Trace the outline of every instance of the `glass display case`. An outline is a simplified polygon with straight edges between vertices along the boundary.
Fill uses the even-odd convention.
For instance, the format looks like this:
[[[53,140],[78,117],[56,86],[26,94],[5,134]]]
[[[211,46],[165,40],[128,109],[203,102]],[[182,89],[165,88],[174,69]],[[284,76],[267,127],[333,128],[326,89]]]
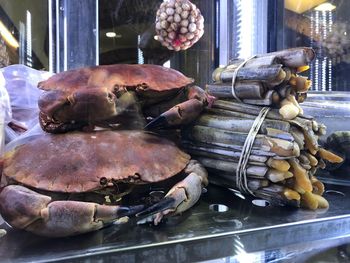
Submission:
[[[5,41],[10,64],[15,64],[19,63],[38,69],[49,69],[49,54],[48,21],[48,6],[47,1],[42,1],[31,2],[26,1],[24,2],[20,1],[16,2],[2,1],[0,10],[1,14],[1,34],[3,41]]]
[[[346,72],[349,66],[348,58],[349,46],[348,25],[348,17],[346,13],[348,2],[344,1],[312,1],[304,6],[297,3],[302,1],[286,1],[286,7],[284,13],[284,23],[280,24],[283,37],[279,38],[280,42],[276,45],[283,48],[304,45],[311,46],[317,50],[317,56],[311,68],[310,74],[314,84],[313,89],[317,91],[348,91],[348,78]]]
[[[156,13],[163,0],[34,0],[13,1],[0,0],[0,61],[3,65],[20,64],[45,72],[41,77],[87,66],[121,64],[153,64],[175,69],[194,79],[195,84],[204,88],[213,82],[212,73],[217,68],[226,66],[236,59],[245,59],[255,55],[301,46],[314,48],[316,54],[307,71],[299,73],[312,81],[312,85],[302,106],[306,116],[312,116],[329,128],[324,138],[337,131],[350,131],[350,102],[349,89],[350,75],[346,73],[350,64],[350,22],[347,13],[350,2],[339,0],[192,0],[204,17],[204,35],[191,48],[177,52],[166,48],[154,38]],[[203,191],[202,198],[193,208],[178,216],[168,218],[165,222],[157,226],[134,219],[124,225],[116,223],[99,231],[73,237],[50,239],[12,228],[2,220],[0,226],[8,232],[0,240],[0,262],[48,262],[52,261],[83,262],[99,261],[108,262],[161,262],[165,261],[178,262],[307,262],[316,262],[318,255],[330,248],[335,255],[329,262],[346,262],[350,237],[350,206],[347,201],[350,194],[347,162],[340,170],[320,172],[318,176],[326,185],[324,196],[329,202],[329,208],[313,211],[282,206],[275,206],[260,198],[251,196],[243,196],[239,191],[211,184]]]

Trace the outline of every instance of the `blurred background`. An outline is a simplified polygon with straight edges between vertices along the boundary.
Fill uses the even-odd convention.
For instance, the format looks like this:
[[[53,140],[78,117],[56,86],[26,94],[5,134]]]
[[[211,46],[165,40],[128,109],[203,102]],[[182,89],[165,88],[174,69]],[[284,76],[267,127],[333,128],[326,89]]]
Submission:
[[[345,91],[349,89],[350,78],[348,73],[350,61],[349,17],[346,12],[350,7],[350,1],[340,0],[211,0],[193,0],[200,9],[205,19],[205,33],[201,40],[187,51],[175,52],[166,49],[153,39],[155,15],[161,0],[31,0],[0,0],[0,29],[1,39],[0,62],[5,65],[19,63],[35,68],[56,72],[87,65],[123,63],[143,63],[160,64],[177,69],[196,79],[200,86],[211,81],[211,73],[214,68],[228,63],[231,58],[236,57],[246,58],[254,54],[268,52],[298,46],[311,46],[317,51],[317,57],[308,73],[313,82],[313,91]]]

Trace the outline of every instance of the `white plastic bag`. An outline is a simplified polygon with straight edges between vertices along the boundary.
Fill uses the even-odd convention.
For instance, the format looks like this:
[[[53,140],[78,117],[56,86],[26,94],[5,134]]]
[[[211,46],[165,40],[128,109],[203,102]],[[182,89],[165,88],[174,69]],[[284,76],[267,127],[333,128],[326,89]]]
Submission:
[[[5,81],[4,77],[0,74],[0,155],[2,155],[4,151],[5,135],[5,127],[12,117],[10,104],[9,97],[4,85]]]
[[[16,65],[12,65],[1,69],[0,74],[3,78],[3,83],[0,83],[1,89],[5,88],[9,96],[12,114],[9,120],[6,121],[5,130],[5,143],[9,143],[18,137],[24,135],[38,124],[38,115],[39,111],[37,103],[38,103],[38,99],[42,92],[37,86],[38,82],[45,80],[53,74],[45,71],[39,71],[20,64]]]

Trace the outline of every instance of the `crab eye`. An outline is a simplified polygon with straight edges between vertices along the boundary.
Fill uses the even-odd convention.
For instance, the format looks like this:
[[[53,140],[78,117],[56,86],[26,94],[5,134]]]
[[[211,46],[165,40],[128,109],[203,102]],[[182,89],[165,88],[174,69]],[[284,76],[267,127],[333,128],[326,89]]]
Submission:
[[[106,177],[102,177],[100,180],[100,184],[104,186],[105,185],[107,185],[108,181]]]
[[[115,97],[115,95],[114,94],[109,92],[108,94],[107,92],[107,96],[108,100],[113,101],[114,101]]]

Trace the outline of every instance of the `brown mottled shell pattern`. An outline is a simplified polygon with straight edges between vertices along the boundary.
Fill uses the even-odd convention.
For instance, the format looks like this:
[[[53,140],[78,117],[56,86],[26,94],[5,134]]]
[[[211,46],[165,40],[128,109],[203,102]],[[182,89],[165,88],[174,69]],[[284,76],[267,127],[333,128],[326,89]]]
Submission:
[[[350,157],[350,131],[338,131],[334,132],[327,137],[327,143],[326,145],[327,149],[333,150],[334,151],[338,153],[342,153],[343,154],[348,158]]]
[[[47,80],[39,83],[38,87],[44,90],[60,90],[68,92],[73,92],[81,88],[95,87],[101,87],[114,88],[115,86],[132,88],[132,87],[136,88],[140,85],[146,85],[150,90],[159,91],[163,91],[182,88],[193,83],[194,81],[176,70],[156,65],[143,65],[121,64],[114,65],[107,65],[84,68],[62,72],[53,76]]]
[[[75,133],[55,135],[45,135],[17,148],[5,156],[3,171],[3,175],[25,185],[40,189],[58,192],[85,192],[103,188],[100,182],[101,178],[106,178],[108,182],[115,181],[131,182],[138,184],[162,181],[181,172],[189,162],[190,156],[183,152],[172,142],[141,131],[127,131],[123,132],[101,131],[92,133]]]

